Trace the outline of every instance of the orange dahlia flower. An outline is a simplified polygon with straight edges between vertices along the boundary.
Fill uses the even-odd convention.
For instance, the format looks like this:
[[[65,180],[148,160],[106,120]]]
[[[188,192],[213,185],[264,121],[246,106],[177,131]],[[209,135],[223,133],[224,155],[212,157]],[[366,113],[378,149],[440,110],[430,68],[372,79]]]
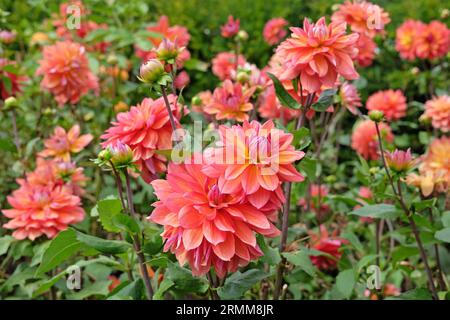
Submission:
[[[241,122],[249,119],[248,111],[252,110],[253,106],[250,100],[254,90],[248,90],[242,87],[243,86],[239,83],[232,84],[231,80],[225,80],[221,87],[215,88],[211,102],[211,103],[204,107],[204,111],[208,114],[215,115],[217,120],[224,120],[222,119],[235,120]]]
[[[360,36],[356,45],[357,49],[358,49],[358,53],[356,57],[356,61],[360,67],[366,67],[371,65],[373,61],[375,56],[376,44],[370,37],[363,35],[365,34],[360,34]]]
[[[372,120],[366,120],[361,122],[357,125],[353,131],[351,139],[351,147],[366,160],[377,160],[380,156],[379,151],[377,134],[375,124]],[[394,136],[389,126],[384,123],[380,123],[379,126],[381,135],[384,140],[389,143],[392,143],[394,139]]]
[[[156,153],[157,150],[167,150],[172,148],[172,128],[169,120],[169,116],[162,96],[155,100],[146,97],[141,103],[136,106],[132,106],[128,112],[118,113],[116,122],[112,122],[112,126],[100,137],[105,140],[102,144],[103,148],[114,144],[119,141],[127,145],[133,150],[134,158],[143,178],[146,182],[150,182],[156,177],[156,173],[161,173],[166,171],[166,157],[161,154]],[[181,114],[177,111],[175,104],[177,97],[173,95],[168,96],[170,106],[177,122]]]
[[[94,137],[90,134],[80,135],[80,129],[79,125],[74,125],[68,132],[63,128],[58,126],[54,130],[54,134],[50,138],[45,140],[44,143],[45,149],[38,154],[43,157],[52,157],[65,161],[70,161],[71,153],[78,153],[84,149],[91,141]]]
[[[45,76],[41,83],[41,87],[49,91],[54,95],[57,102],[61,105],[68,103],[75,104],[90,90],[98,91],[98,79],[90,70],[84,47],[77,43],[66,41],[64,42],[57,42],[55,45],[44,47],[43,54],[43,58],[40,62],[40,66],[37,70],[36,74]]]
[[[445,95],[443,96],[437,97],[433,99],[426,102],[425,107],[425,111],[424,115],[431,119],[432,125],[434,128],[439,129],[444,132],[450,132],[450,96]]]
[[[317,92],[322,86],[329,87],[334,87],[338,77],[340,75],[349,80],[358,78],[359,76],[354,67],[352,59],[356,57],[358,51],[355,47],[359,35],[355,33],[346,35],[346,23],[333,23],[327,25],[324,16],[315,23],[311,23],[305,18],[303,28],[291,27],[292,34],[290,38],[281,43],[278,47],[276,53],[283,65],[281,74],[276,75],[282,80],[291,80],[299,77],[302,85],[304,89],[311,93]]]
[[[390,90],[379,91],[371,95],[368,99],[366,103],[366,108],[369,110],[374,110],[383,111],[385,118],[389,121],[398,120],[406,115],[407,104],[406,103],[406,98],[403,94],[401,90],[395,90],[390,89]]]
[[[354,85],[347,82],[344,82],[341,86],[340,88],[339,95],[340,96],[342,105],[349,110],[352,114],[356,115],[358,112],[357,113],[357,108],[361,107],[362,105],[360,96],[355,86]]]
[[[429,171],[433,172],[442,173],[446,181],[450,184],[450,156],[449,158],[450,150],[450,137],[444,137],[434,139],[430,145],[427,153],[423,161],[422,168],[420,168],[424,171]]]
[[[417,48],[417,39],[418,35],[423,33],[428,26],[420,21],[410,20],[406,20],[396,31],[396,49],[399,53],[402,58],[408,60],[414,60],[418,54],[416,52]]]
[[[278,44],[287,34],[287,30],[286,32],[285,28],[288,24],[288,22],[283,18],[273,18],[266,23],[263,30],[263,36],[265,40],[269,45],[273,45]]]
[[[212,61],[212,70],[213,74],[217,76],[221,80],[231,79],[233,74],[236,70],[236,54],[229,52],[221,52],[214,57]],[[244,66],[246,62],[245,58],[242,55],[238,55],[238,66]]]
[[[72,193],[72,189],[68,186],[64,185],[45,185],[47,186],[29,184],[28,180],[18,179],[20,188],[13,192],[12,196],[8,196],[8,202],[13,208],[2,210],[2,213],[11,220],[2,226],[3,228],[15,230],[12,235],[19,240],[27,238],[33,240],[42,235],[52,238],[57,235],[60,231],[67,229],[68,225],[82,221],[85,213],[81,205],[81,199]]]
[[[196,164],[177,164],[170,162],[166,180],[153,180],[152,185],[159,200],[153,204],[155,208],[148,220],[165,226],[161,235],[165,242],[164,250],[174,252],[181,266],[188,262],[194,275],[199,276],[206,274],[213,266],[219,278],[224,278],[228,272],[234,272],[240,267],[246,266],[250,262],[263,254],[257,244],[255,233],[271,237],[277,236],[279,232],[273,224],[269,216],[258,210],[247,201],[243,193],[224,193],[217,179],[202,172],[202,165]]]
[[[350,26],[352,31],[368,36],[372,38],[378,33],[383,33],[386,24],[390,22],[389,14],[380,7],[370,2],[354,0],[353,2],[347,1],[343,4],[339,5],[338,10],[333,14],[331,18],[333,22],[341,23],[345,22]]]
[[[303,158],[304,152],[295,150],[292,145],[293,135],[277,129],[272,121],[268,121],[262,124],[256,121],[249,122],[245,121],[242,126],[236,125],[230,128],[225,126],[219,127],[221,142],[221,147],[207,149],[206,154],[207,166],[203,169],[209,176],[218,178],[218,184],[221,191],[228,194],[245,193],[249,201],[257,208],[263,210],[277,210],[281,205],[278,200],[284,199],[280,186],[282,182],[294,182],[303,181],[304,177],[295,169],[294,162]]]
[[[416,36],[416,47],[417,57],[423,59],[431,59],[440,58],[446,55],[449,50],[450,46],[450,31],[445,24],[439,21],[433,21],[428,24],[426,28]]]

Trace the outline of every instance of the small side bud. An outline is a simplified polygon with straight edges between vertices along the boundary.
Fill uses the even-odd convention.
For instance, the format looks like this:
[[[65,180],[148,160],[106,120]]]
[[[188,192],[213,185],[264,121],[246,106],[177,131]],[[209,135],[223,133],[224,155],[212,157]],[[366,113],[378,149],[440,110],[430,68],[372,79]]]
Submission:
[[[247,41],[249,37],[248,33],[246,31],[242,30],[240,30],[237,34],[237,36],[236,36],[238,40],[243,41]]]
[[[11,110],[17,107],[18,107],[18,102],[16,98],[12,96],[10,97],[8,97],[4,102],[4,110]]]
[[[202,105],[202,101],[200,97],[197,95],[193,97],[191,102],[193,106],[194,105],[196,106],[200,106]]]
[[[115,144],[110,146],[109,149],[111,157],[110,159],[113,164],[118,168],[121,168],[126,167],[132,164],[134,159],[134,155],[132,149],[127,145],[123,143],[119,142]]]
[[[152,84],[156,83],[163,77],[165,73],[163,64],[157,59],[150,59],[145,63],[141,65],[140,69],[140,73],[139,80],[145,83],[149,83]]]
[[[377,110],[374,110],[370,111],[368,115],[369,115],[370,120],[374,121],[374,122],[378,123],[382,121],[383,121],[384,115],[385,114],[381,111]]]

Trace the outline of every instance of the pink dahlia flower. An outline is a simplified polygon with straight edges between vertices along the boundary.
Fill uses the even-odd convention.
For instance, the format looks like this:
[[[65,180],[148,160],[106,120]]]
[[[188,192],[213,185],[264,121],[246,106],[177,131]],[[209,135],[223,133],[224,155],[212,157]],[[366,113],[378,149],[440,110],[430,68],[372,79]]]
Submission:
[[[432,126],[437,129],[439,129],[443,132],[450,132],[450,96],[446,95],[442,95],[444,96],[437,97],[433,99],[426,102],[425,107],[425,111],[424,115],[431,119]]]
[[[352,59],[356,57],[358,51],[355,47],[359,37],[357,33],[346,34],[346,23],[333,23],[327,25],[324,16],[315,23],[311,23],[305,18],[303,28],[291,27],[292,35],[278,46],[276,53],[283,65],[281,72],[278,76],[281,80],[291,80],[299,77],[303,88],[310,93],[318,92],[322,86],[330,88],[334,87],[339,75],[343,76],[346,80],[357,79],[359,76],[355,69]]]
[[[77,43],[67,41],[63,42],[58,42],[53,45],[45,47],[43,51],[43,58],[40,62],[40,66],[35,74],[44,76],[40,86],[52,93],[59,105],[64,105],[65,103],[76,104],[82,96],[86,95],[90,90],[98,91],[99,87],[97,77],[91,72],[84,47]]]
[[[377,134],[375,124],[372,120],[366,120],[357,124],[352,134],[351,141],[351,147],[366,160],[375,160],[379,159],[380,155],[379,151]],[[388,143],[392,143],[394,139],[394,136],[389,126],[384,123],[380,123],[379,125],[381,137]]]
[[[406,98],[401,90],[394,90],[390,89],[390,90],[379,91],[371,95],[368,99],[366,103],[366,108],[369,110],[375,110],[382,111],[385,117],[388,121],[392,121],[397,120],[405,116],[407,107]]]
[[[233,16],[229,15],[228,18],[227,22],[221,27],[221,35],[225,38],[230,38],[234,36],[239,32],[240,24],[240,20],[238,19],[234,19]]]
[[[100,137],[105,140],[102,144],[103,148],[114,144],[119,141],[129,146],[133,151],[137,166],[141,170],[143,179],[147,182],[151,182],[156,177],[156,173],[161,173],[166,171],[166,157],[156,152],[158,150],[167,150],[172,148],[172,128],[169,120],[169,116],[164,101],[162,97],[155,100],[146,97],[139,105],[131,107],[128,112],[118,113],[116,122],[112,122],[112,126]],[[177,122],[180,115],[176,109],[174,104],[176,101],[177,97],[173,95],[167,96]]]
[[[221,80],[231,79],[233,74],[236,70],[236,57],[234,53],[228,52],[221,52],[215,56],[212,61],[212,70],[213,74],[217,76]],[[238,66],[244,66],[246,62],[245,58],[241,54],[238,57]]]
[[[360,96],[355,86],[354,85],[347,82],[344,82],[341,86],[340,88],[339,95],[340,96],[342,105],[349,110],[352,114],[356,115],[358,112],[357,113],[357,108],[361,107],[362,105]]]
[[[275,45],[279,43],[287,34],[287,30],[285,28],[288,24],[288,22],[283,18],[274,18],[270,20],[265,24],[263,32],[263,36],[266,42],[270,45]]]
[[[228,272],[234,272],[240,267],[246,266],[250,261],[259,257],[263,254],[257,244],[255,234],[261,234],[272,238],[280,233],[273,224],[270,218],[247,201],[243,193],[228,194],[221,191],[218,180],[202,172],[202,165],[192,164],[178,164],[170,163],[166,180],[153,180],[152,185],[159,200],[153,204],[155,208],[148,220],[165,226],[161,235],[165,241],[164,250],[174,252],[181,266],[188,262],[194,275],[199,276],[206,274],[213,266],[219,278],[224,278]]]

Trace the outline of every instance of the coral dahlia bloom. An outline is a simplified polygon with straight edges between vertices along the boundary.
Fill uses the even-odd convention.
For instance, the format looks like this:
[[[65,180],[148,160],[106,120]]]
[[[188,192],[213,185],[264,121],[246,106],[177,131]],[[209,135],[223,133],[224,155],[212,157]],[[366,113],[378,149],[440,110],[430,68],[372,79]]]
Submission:
[[[395,90],[390,89],[390,90],[379,91],[371,95],[368,99],[366,103],[366,108],[369,110],[375,110],[382,111],[385,117],[389,121],[398,120],[406,115],[407,104],[406,103],[406,98],[403,94],[401,90]]]
[[[408,60],[414,60],[417,55],[417,39],[418,35],[424,33],[427,27],[423,22],[414,20],[406,20],[396,31],[396,49],[399,53],[402,58]]]
[[[368,36],[372,38],[378,33],[383,33],[385,25],[390,22],[389,14],[380,7],[379,6],[366,1],[360,1],[354,0],[353,2],[347,1],[339,6],[338,10],[332,15],[332,21],[339,23],[345,22],[350,26],[352,31]]]
[[[349,110],[352,114],[356,115],[358,113],[357,108],[361,107],[362,105],[360,96],[355,86],[354,85],[347,82],[344,82],[341,86],[340,88],[339,95],[340,96],[342,105]]]
[[[3,70],[3,67],[16,63],[0,57],[0,91],[1,97],[4,101],[7,97],[14,96],[21,92],[21,87],[23,82],[27,80],[28,78],[24,76],[19,76],[13,73]],[[4,85],[5,81],[3,80],[3,76],[9,79],[11,83],[11,87],[7,87]]]
[[[90,90],[98,91],[98,79],[90,70],[87,57],[85,53],[85,48],[79,44],[68,41],[58,42],[54,45],[44,47],[43,52],[43,58],[40,62],[40,66],[35,74],[44,76],[40,87],[49,91],[54,95],[57,102],[61,105],[66,103],[75,104]]]
[[[425,111],[424,115],[431,119],[432,126],[437,129],[439,129],[444,132],[450,132],[450,96],[445,95],[443,96],[437,97],[433,99],[426,102],[425,107]]]
[[[239,32],[240,24],[240,20],[238,19],[234,19],[232,15],[228,16],[228,20],[221,28],[221,35],[225,38],[230,38],[237,34]]]
[[[82,221],[85,213],[81,205],[81,199],[77,196],[72,194],[72,189],[64,185],[51,185],[43,186],[30,184],[25,180],[19,179],[18,181],[20,188],[13,192],[12,196],[8,196],[8,202],[13,208],[2,210],[2,213],[11,220],[2,226],[3,228],[15,230],[12,235],[19,240],[27,238],[33,240],[42,235],[52,238],[57,235],[60,231],[67,229],[68,225]]]
[[[256,121],[249,122],[245,121],[242,125],[235,125],[230,128],[225,126],[219,127],[221,144],[218,148],[207,149],[206,154],[207,165],[204,169],[208,176],[217,177],[219,187],[222,192],[232,194],[245,192],[249,201],[257,208],[263,210],[262,208],[275,210],[282,206],[277,200],[283,200],[284,198],[280,187],[282,182],[296,182],[303,181],[304,177],[295,169],[294,162],[303,158],[304,152],[295,150],[292,145],[293,135],[277,129],[272,121],[268,121],[262,124]],[[273,198],[276,194],[278,199]],[[276,204],[274,208],[271,203]]]
[[[170,162],[166,180],[153,180],[152,185],[159,200],[153,204],[155,208],[148,220],[165,226],[161,235],[165,242],[164,250],[174,252],[181,266],[188,262],[194,275],[199,276],[206,274],[213,266],[219,278],[224,278],[228,272],[233,272],[262,255],[261,251],[256,242],[256,233],[271,237],[275,236],[280,233],[272,223],[268,216],[258,210],[247,201],[243,193],[226,194],[222,191],[216,178],[212,178],[202,172],[202,165],[194,164],[177,164]]]
[[[148,39],[156,49],[165,38],[175,43],[179,47],[186,47],[190,40],[190,35],[187,28],[178,25],[170,26],[169,19],[167,16],[161,16],[156,24],[147,27],[148,31],[157,33],[162,36],[156,37],[149,37]],[[154,58],[154,52],[151,50],[147,51],[137,46],[136,49],[136,55],[145,61],[151,58]]]
[[[271,85],[261,94],[259,104],[258,111],[261,117],[268,119],[282,119],[286,122],[291,120],[300,116],[301,111],[289,108],[281,105],[278,100],[276,96],[275,90],[273,85]]]
[[[341,247],[346,241],[337,237],[334,235],[330,236],[324,225],[320,225],[318,234],[310,232],[311,240],[311,248],[325,253],[333,257],[333,258],[326,256],[319,255],[317,256],[311,256],[311,261],[318,269],[323,270],[330,270],[335,269],[340,258],[342,254],[340,250]]]
[[[426,154],[420,170],[438,173],[450,184],[450,137],[444,137],[434,139],[430,145],[427,154]]]
[[[358,49],[358,53],[356,57],[356,61],[360,67],[366,67],[371,65],[375,56],[376,44],[371,38],[362,34],[361,33],[356,46]]]
[[[137,166],[141,170],[143,179],[147,182],[151,181],[156,177],[156,173],[160,173],[165,172],[166,168],[165,164],[166,159],[163,155],[155,153],[158,150],[167,150],[172,148],[172,128],[169,120],[169,116],[162,96],[156,100],[149,98],[145,98],[139,105],[131,107],[128,112],[118,113],[116,122],[112,122],[112,126],[100,137],[105,140],[102,144],[103,148],[114,144],[119,141],[129,146],[133,151]],[[176,96],[170,94],[168,97],[176,121],[178,121],[180,114],[175,108]]]
[[[359,123],[355,128],[352,134],[351,141],[351,147],[366,160],[377,160],[380,156],[379,151],[377,134],[375,124],[372,120],[366,120]],[[389,126],[384,123],[380,123],[379,126],[381,135],[384,140],[389,143],[392,143],[394,139],[394,136]]]
[[[439,21],[433,21],[429,23],[425,29],[417,35],[416,40],[416,49],[417,57],[423,59],[431,59],[440,58],[446,55],[449,50],[450,46],[450,31],[445,24]]]
[[[346,23],[332,23],[327,25],[324,16],[315,23],[311,23],[305,17],[303,28],[291,27],[292,36],[280,44],[276,52],[283,64],[282,72],[277,76],[282,80],[291,80],[299,77],[304,89],[311,93],[319,91],[322,85],[329,88],[334,87],[339,74],[348,80],[357,79],[359,76],[354,67],[352,59],[356,57],[358,51],[355,47],[359,35],[355,33],[346,35]]]
[[[44,143],[45,149],[38,154],[43,157],[53,157],[60,160],[66,161],[70,161],[71,153],[78,153],[81,151],[92,141],[93,137],[91,134],[80,135],[80,129],[79,125],[74,125],[68,132],[63,128],[58,126],[54,130],[54,134],[50,138],[45,140]]]
[[[279,43],[287,34],[287,32],[285,28],[288,24],[288,22],[283,18],[273,18],[266,23],[263,30],[263,36],[266,42],[270,45],[274,45]]]
[[[213,74],[217,76],[221,80],[231,79],[233,71],[236,71],[236,54],[229,52],[221,52],[214,57],[212,61],[212,70]],[[245,58],[241,54],[238,57],[238,66],[244,66],[246,62]]]
[[[215,89],[213,95],[210,105],[205,106],[204,111],[208,114],[215,115],[217,120],[224,120],[222,119],[235,120],[241,122],[249,119],[248,111],[252,110],[254,106],[250,102],[250,98],[253,94],[253,90],[245,90],[239,82],[234,84],[229,80],[225,80],[221,87]]]
[[[416,163],[417,161],[412,157],[410,148],[408,148],[407,151],[404,151],[396,149],[392,152],[385,152],[385,155],[386,163],[390,169],[396,172],[403,172],[407,171],[413,167]]]

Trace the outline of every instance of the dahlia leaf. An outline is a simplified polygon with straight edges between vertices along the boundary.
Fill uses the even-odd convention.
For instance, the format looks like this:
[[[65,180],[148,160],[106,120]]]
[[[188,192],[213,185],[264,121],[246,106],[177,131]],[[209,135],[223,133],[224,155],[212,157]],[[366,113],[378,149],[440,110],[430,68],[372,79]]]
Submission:
[[[336,287],[337,289],[343,296],[346,299],[350,298],[350,297],[352,293],[356,282],[355,275],[353,269],[349,269],[342,271],[337,275],[336,280]]]
[[[176,284],[174,282],[170,280],[165,278],[160,284],[158,288],[153,297],[154,300],[163,300],[164,298],[164,293]]]
[[[263,236],[261,235],[257,235],[257,242],[260,248],[263,252],[264,254],[260,259],[260,260],[269,264],[270,265],[276,265],[281,261],[281,257],[278,249],[277,248],[273,248],[266,244]]]
[[[395,206],[390,204],[376,204],[374,205],[369,205],[361,207],[349,213],[349,214],[363,217],[367,217],[385,219],[393,219],[399,216],[399,212]]]
[[[124,214],[117,214],[112,217],[112,222],[114,226],[123,231],[128,232],[132,234],[137,234],[140,230],[139,226],[135,220],[129,216]]]
[[[327,89],[322,92],[318,100],[315,104],[312,105],[312,109],[316,111],[321,112],[325,111],[332,105],[334,97],[337,91],[336,89]]]
[[[432,300],[432,296],[429,290],[428,290],[424,288],[417,288],[405,292],[397,296],[386,297],[385,299],[388,300]]]
[[[448,227],[446,228],[445,228],[436,232],[435,234],[435,238],[441,241],[448,243],[450,243],[450,228]]]
[[[200,293],[204,293],[208,290],[209,286],[205,278],[194,277],[191,272],[191,271],[185,268],[181,267],[176,263],[171,263],[168,267],[166,274],[167,278],[175,283],[174,288],[185,292]]]
[[[293,132],[294,137],[293,142],[292,144],[299,150],[303,150],[308,147],[311,143],[311,138],[309,129],[303,127]]]
[[[223,287],[220,287],[217,292],[221,299],[228,300],[241,298],[245,293],[246,291],[250,290],[253,286],[269,276],[270,274],[258,269],[252,269],[242,273],[239,271],[233,274],[229,277],[226,280]]]
[[[6,253],[7,252],[10,245],[14,240],[14,239],[12,236],[6,235],[4,237],[0,238],[0,256]]]
[[[118,254],[127,252],[131,248],[131,244],[123,241],[113,240],[107,240],[89,235],[76,231],[76,239],[80,242],[86,245],[87,247],[95,249],[101,253],[112,254]]]
[[[299,109],[301,108],[301,104],[296,101],[286,90],[278,78],[276,78],[273,74],[269,73],[267,73],[267,74],[273,82],[276,94],[277,97],[281,104],[292,109]]]
[[[94,209],[98,213],[99,219],[103,227],[106,231],[113,232],[120,232],[120,228],[114,225],[112,221],[113,217],[121,213],[122,207],[120,200],[116,198],[107,198],[97,202],[97,204],[91,212],[91,216]]]
[[[107,298],[107,300],[141,300],[144,296],[144,286],[143,282],[140,277],[132,282],[125,282],[114,289],[111,293]]]
[[[306,251],[301,250],[293,253],[283,253],[283,255],[287,260],[289,262],[303,270],[305,272],[312,277],[316,276],[315,275],[315,270],[316,270],[310,259]]]
[[[76,232],[72,229],[68,229],[59,233],[51,242],[48,248],[45,252],[42,258],[42,261],[36,272],[36,275],[39,275],[53,269],[70,258],[83,248],[83,244],[78,240]]]

